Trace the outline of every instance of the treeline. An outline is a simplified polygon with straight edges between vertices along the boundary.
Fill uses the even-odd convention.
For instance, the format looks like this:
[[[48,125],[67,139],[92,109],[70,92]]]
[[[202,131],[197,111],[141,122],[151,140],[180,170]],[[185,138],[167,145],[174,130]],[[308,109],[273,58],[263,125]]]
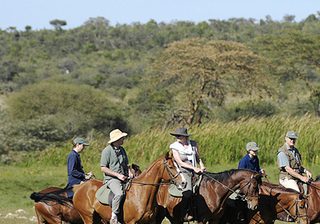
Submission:
[[[197,23],[185,21],[178,21],[166,24],[151,20],[145,24],[140,23],[111,25],[107,19],[101,17],[91,18],[81,26],[71,30],[63,30],[63,21],[53,21],[54,30],[34,30],[28,25],[24,31],[19,31],[12,27],[0,31],[0,122],[0,154],[5,154],[11,151],[24,151],[41,150],[51,146],[56,146],[76,135],[91,136],[96,133],[107,134],[111,129],[118,127],[131,133],[137,133],[152,127],[164,128],[179,125],[200,126],[213,121],[223,122],[236,121],[245,117],[264,117],[288,115],[299,116],[310,114],[314,116],[320,116],[320,90],[319,86],[320,46],[320,14],[313,14],[300,22],[296,22],[293,16],[285,16],[283,21],[274,21],[271,17],[258,21],[252,19],[234,18],[227,20],[213,20]]]

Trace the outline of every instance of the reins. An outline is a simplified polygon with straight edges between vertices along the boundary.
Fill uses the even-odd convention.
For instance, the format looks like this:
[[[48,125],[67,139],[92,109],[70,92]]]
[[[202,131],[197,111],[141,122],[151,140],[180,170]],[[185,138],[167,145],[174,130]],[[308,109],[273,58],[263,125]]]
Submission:
[[[204,172],[203,175],[209,178],[210,179],[211,179],[218,183],[233,193],[237,194],[237,196],[239,196],[242,200],[246,200],[246,198],[247,194],[243,195],[237,192],[237,190],[233,190],[233,189],[227,186],[218,180],[211,176],[207,174],[209,173]],[[243,189],[244,188],[251,183],[251,182],[254,177],[253,174],[250,179],[250,181],[248,181],[245,185],[238,189],[239,190]]]
[[[164,166],[163,173],[166,170],[168,173],[170,177],[170,180],[166,182],[163,181],[159,183],[148,183],[137,181],[133,180],[135,179],[131,179],[128,181],[132,184],[145,185],[155,186],[168,185],[172,183],[176,185],[177,185],[175,181],[174,180],[180,175],[181,171],[178,171],[177,174],[173,174],[168,166],[167,160],[165,158],[163,161]]]
[[[302,200],[298,199],[297,198],[294,202],[294,204],[292,204],[289,208],[285,208],[281,203],[279,200],[277,203],[286,214],[291,217],[295,220],[298,218],[308,217],[306,216],[308,215],[302,215],[298,214],[299,208],[298,209],[298,205],[299,207],[298,202]],[[293,215],[288,211],[290,211],[292,207],[294,207],[295,205],[295,213],[297,214]],[[271,193],[273,189],[273,188],[270,187],[270,196],[272,196]],[[266,175],[265,177],[268,183],[270,183],[270,182]]]

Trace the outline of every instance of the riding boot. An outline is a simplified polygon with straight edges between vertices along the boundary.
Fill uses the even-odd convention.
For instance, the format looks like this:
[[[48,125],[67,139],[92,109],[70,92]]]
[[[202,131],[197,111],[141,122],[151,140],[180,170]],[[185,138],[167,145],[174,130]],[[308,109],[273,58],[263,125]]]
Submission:
[[[183,217],[184,221],[189,221],[193,220],[194,217],[192,215],[191,203],[192,191],[185,191],[187,192],[183,192],[182,203],[182,214],[184,214],[184,219]]]

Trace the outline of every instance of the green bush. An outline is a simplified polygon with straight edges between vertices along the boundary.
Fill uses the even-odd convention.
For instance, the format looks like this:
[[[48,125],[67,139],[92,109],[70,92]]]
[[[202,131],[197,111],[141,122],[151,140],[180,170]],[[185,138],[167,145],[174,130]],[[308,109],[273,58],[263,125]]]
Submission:
[[[51,144],[56,144],[78,135],[86,136],[91,130],[96,130],[102,133],[109,133],[110,130],[116,127],[126,130],[128,129],[127,124],[123,117],[120,107],[116,107],[106,94],[89,86],[68,84],[52,83],[41,83],[37,85],[32,85],[23,89],[19,92],[12,94],[7,101],[8,108],[7,109],[8,118],[6,124],[0,129],[0,138],[2,146],[6,151],[13,150],[29,150],[42,149]]]

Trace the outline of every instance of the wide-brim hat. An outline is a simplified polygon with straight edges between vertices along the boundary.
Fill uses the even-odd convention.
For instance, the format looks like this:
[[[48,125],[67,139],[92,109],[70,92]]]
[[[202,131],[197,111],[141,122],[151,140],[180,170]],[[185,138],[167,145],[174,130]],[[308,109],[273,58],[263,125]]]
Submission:
[[[188,133],[187,128],[177,128],[174,132],[170,132],[171,135],[176,136],[182,136],[189,137],[190,135]]]
[[[114,142],[128,135],[126,134],[128,133],[123,132],[118,129],[116,129],[110,132],[110,140],[108,142],[109,144]]]
[[[255,142],[249,142],[248,144],[247,142],[246,149],[247,151],[251,150],[254,151],[258,151],[259,149],[259,147],[257,143]]]
[[[296,132],[292,131],[288,131],[286,135],[286,137],[287,137],[291,139],[297,139],[298,138],[298,134]]]

